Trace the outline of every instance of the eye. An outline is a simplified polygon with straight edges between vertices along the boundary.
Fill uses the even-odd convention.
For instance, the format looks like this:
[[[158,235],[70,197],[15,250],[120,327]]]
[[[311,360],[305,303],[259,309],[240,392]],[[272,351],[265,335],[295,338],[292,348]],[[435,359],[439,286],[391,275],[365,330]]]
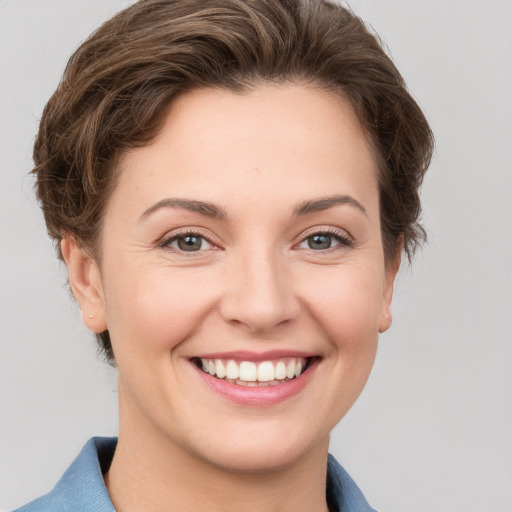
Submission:
[[[203,236],[197,233],[185,233],[173,236],[162,243],[162,247],[169,248],[177,252],[198,252],[208,250],[214,248],[213,244],[210,242]]]
[[[333,232],[318,232],[310,235],[304,239],[300,243],[298,247],[302,249],[310,249],[316,251],[323,251],[335,248],[339,246],[350,247],[352,246],[352,241],[347,237],[341,235],[341,234]]]

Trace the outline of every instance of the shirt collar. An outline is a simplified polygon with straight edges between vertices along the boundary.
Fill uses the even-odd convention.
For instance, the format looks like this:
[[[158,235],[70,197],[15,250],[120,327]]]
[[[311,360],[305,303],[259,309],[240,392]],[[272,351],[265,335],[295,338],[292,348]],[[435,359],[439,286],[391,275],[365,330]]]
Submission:
[[[378,512],[370,506],[361,491],[353,480],[344,469],[331,454],[328,455],[327,478],[327,500],[331,512]]]
[[[62,510],[72,510],[78,512],[83,512],[94,510],[100,512],[115,512],[103,479],[103,473],[108,470],[117,444],[117,438],[92,437],[85,445],[77,457],[58,482],[52,492],[58,500]]]

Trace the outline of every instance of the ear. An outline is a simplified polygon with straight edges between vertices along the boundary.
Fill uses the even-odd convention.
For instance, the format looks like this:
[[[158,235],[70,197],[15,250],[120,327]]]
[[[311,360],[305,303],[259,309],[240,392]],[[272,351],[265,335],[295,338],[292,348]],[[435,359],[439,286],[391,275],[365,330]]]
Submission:
[[[394,284],[396,276],[400,267],[401,257],[404,242],[403,235],[400,235],[397,240],[395,251],[394,261],[386,262],[384,287],[383,294],[383,306],[378,328],[380,334],[386,331],[390,328],[392,321],[391,305],[393,296]]]
[[[90,330],[97,333],[105,331],[107,328],[105,300],[100,270],[95,260],[90,256],[86,252],[73,237],[65,237],[60,243],[61,251],[68,269],[69,282],[74,296],[77,301],[80,308],[83,322]]]

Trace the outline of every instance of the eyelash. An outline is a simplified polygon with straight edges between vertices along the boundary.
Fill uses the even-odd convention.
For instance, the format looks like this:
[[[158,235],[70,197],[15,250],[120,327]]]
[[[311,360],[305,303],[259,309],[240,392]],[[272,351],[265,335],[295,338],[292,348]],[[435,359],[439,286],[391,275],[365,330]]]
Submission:
[[[217,247],[215,243],[211,241],[211,239],[199,231],[191,230],[186,230],[179,232],[174,232],[165,238],[159,243],[159,247],[163,248],[175,253],[189,257],[193,257],[197,255],[197,253],[202,253],[206,251],[202,250],[194,251],[189,251],[181,250],[178,248],[171,247],[170,244],[186,237],[196,237],[207,243],[217,249]]]
[[[338,230],[330,228],[332,229],[325,229],[315,230],[308,233],[302,238],[298,245],[300,245],[307,242],[307,240],[315,236],[322,235],[326,236],[331,237],[337,241],[342,248],[351,248],[354,246],[354,242],[352,238],[347,235],[342,235]],[[336,250],[337,246],[336,246],[321,250],[316,250],[308,248],[314,252],[326,252],[332,250]]]
[[[196,237],[210,245],[213,246],[214,250],[219,249],[212,240],[199,231],[189,230],[185,230],[177,233],[175,232],[164,238],[159,244],[160,247],[187,257],[193,257],[205,252],[205,250],[189,251],[182,250],[178,248],[171,247],[170,244],[186,237]],[[315,236],[324,236],[331,237],[337,241],[342,248],[352,248],[354,245],[354,241],[347,235],[343,235],[338,231],[334,229],[321,229],[312,231],[303,236],[301,240],[295,247],[299,246]],[[315,250],[310,247],[307,249],[317,253],[322,253],[333,250],[337,250],[338,246],[334,246],[325,249]]]

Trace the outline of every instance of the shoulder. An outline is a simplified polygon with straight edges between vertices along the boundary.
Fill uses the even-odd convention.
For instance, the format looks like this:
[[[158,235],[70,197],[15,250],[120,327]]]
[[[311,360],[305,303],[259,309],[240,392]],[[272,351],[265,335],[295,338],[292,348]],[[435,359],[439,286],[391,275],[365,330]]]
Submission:
[[[330,453],[328,457],[327,478],[327,498],[332,510],[340,512],[378,512],[372,508],[357,485],[342,466],[336,460]]]
[[[65,511],[82,512],[93,510],[100,512],[115,512],[104,483],[103,475],[110,465],[117,443],[117,438],[94,437],[87,442],[79,454],[52,490],[47,494],[21,507],[13,512],[61,512]]]

